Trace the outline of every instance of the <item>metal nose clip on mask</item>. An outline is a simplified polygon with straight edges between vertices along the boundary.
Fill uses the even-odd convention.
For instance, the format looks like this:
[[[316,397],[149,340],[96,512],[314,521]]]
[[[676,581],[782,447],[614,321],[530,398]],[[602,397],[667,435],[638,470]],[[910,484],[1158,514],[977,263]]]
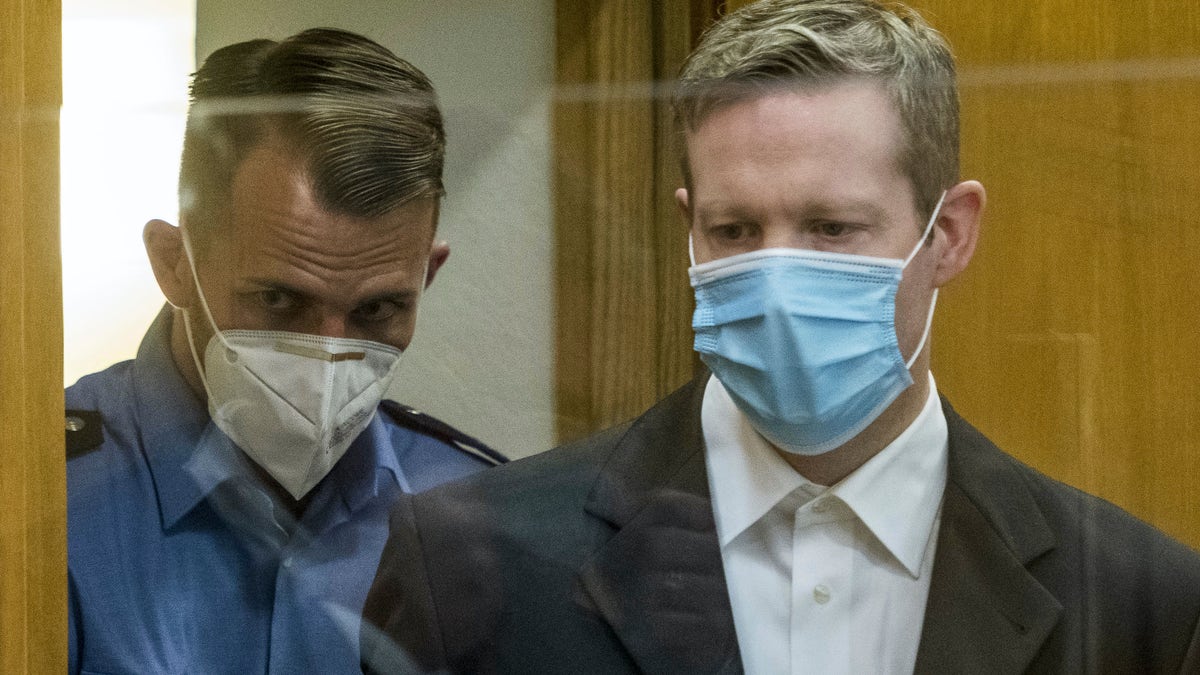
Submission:
[[[295,498],[301,499],[327,474],[373,418],[396,373],[402,351],[397,348],[365,340],[326,337],[281,331],[221,330],[216,326],[200,286],[189,239],[184,233],[184,245],[203,312],[214,332],[205,350],[205,358],[202,364],[192,336],[190,312],[183,312],[188,341],[208,397],[208,409],[215,425]]]
[[[943,192],[918,243],[904,260],[785,248],[764,249],[707,262],[688,269],[697,304],[693,318],[694,348],[759,434],[784,451],[802,455],[819,455],[837,448],[863,431],[913,382],[909,369],[920,353],[929,333],[938,293],[934,291],[921,340],[907,362],[900,352],[895,329],[895,297],[904,271],[928,237],[946,196]]]

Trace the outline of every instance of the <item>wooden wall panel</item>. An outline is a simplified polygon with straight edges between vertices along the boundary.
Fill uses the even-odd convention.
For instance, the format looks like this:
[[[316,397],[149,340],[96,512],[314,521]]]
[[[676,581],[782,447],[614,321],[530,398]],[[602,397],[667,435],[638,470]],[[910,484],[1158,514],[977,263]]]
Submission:
[[[675,208],[672,193],[681,182],[675,157],[667,97],[669,84],[699,33],[716,13],[715,1],[667,0],[650,4],[634,0],[561,0],[557,4],[557,97],[554,114],[556,229],[556,354],[557,432],[560,440],[569,440],[634,416],[692,376],[695,361],[691,348],[691,294],[687,278],[687,231]]]
[[[1196,187],[1200,160],[1200,5],[1189,1],[1143,3],[1037,0],[1021,3],[923,0],[914,3],[948,36],[960,60],[963,114],[963,176],[982,180],[990,199],[979,250],[966,275],[943,293],[935,328],[934,369],[940,387],[963,413],[1004,448],[1050,474],[1113,501],[1200,548],[1200,423],[1200,353],[1196,337],[1199,324],[1200,192]]]
[[[558,2],[558,99],[555,110],[556,168],[557,276],[559,435],[574,436],[591,429],[593,416],[610,417],[612,409],[634,406],[652,397],[653,382],[637,379],[637,373],[653,372],[653,299],[642,295],[653,277],[653,173],[654,111],[648,88],[653,81],[652,32],[650,5],[632,0],[595,1]],[[630,162],[614,162],[611,157],[629,158]]]
[[[66,560],[62,369],[61,272],[58,233],[58,113],[61,103],[61,23],[59,2],[43,0],[0,0],[0,408],[5,414],[0,429],[0,673],[54,673],[66,670]]]

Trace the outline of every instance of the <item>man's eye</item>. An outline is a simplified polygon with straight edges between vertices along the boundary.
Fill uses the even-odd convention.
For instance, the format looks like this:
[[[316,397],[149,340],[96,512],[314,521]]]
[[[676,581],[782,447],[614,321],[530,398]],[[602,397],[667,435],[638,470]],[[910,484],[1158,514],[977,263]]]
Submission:
[[[354,315],[359,321],[366,322],[379,322],[386,321],[396,316],[396,315],[405,308],[399,303],[389,300],[382,300],[369,302],[360,306],[354,310]]]
[[[712,227],[709,232],[714,239],[727,242],[733,242],[740,241],[746,238],[750,235],[750,227],[744,223],[731,223]]]
[[[816,228],[820,235],[832,238],[843,236],[850,230],[849,226],[844,223],[836,222],[823,222],[818,224]]]
[[[297,300],[289,293],[274,289],[260,291],[256,294],[258,301],[263,307],[272,312],[280,313],[284,313],[295,310],[298,305]]]

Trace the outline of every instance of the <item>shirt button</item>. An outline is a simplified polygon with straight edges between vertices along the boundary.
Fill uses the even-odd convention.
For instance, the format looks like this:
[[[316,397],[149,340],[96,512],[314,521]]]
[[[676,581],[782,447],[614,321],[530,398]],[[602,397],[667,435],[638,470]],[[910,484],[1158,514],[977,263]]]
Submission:
[[[283,558],[282,565],[285,569],[290,569],[293,565],[294,559],[291,557]]]
[[[813,588],[813,596],[815,601],[819,604],[826,604],[831,598],[831,591],[829,587],[823,584],[820,584]]]
[[[814,512],[819,514],[828,512],[830,510],[831,506],[828,499],[821,499],[815,503],[812,510]]]

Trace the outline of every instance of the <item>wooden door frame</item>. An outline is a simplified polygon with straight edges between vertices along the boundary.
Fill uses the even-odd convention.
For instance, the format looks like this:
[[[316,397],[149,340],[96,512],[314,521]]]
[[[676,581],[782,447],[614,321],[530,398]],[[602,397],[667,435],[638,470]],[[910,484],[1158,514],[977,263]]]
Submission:
[[[62,370],[62,303],[59,234],[59,110],[61,106],[61,4],[56,0],[0,0],[0,327],[0,408],[6,416],[0,428],[0,672],[53,673],[67,670],[66,513]]]
[[[693,376],[696,360],[691,347],[692,294],[687,279],[687,231],[672,197],[674,188],[682,184],[677,163],[669,105],[670,83],[702,32],[721,11],[722,0],[665,0],[651,4],[637,0],[559,0],[556,4],[556,98],[553,117],[556,260],[555,284],[557,437],[564,442],[634,416]]]

